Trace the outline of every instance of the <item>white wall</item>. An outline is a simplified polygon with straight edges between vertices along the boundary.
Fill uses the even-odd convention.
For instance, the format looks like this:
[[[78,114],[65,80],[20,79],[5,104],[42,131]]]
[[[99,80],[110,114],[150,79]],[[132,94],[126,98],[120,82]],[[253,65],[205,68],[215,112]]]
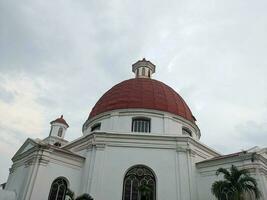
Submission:
[[[108,112],[98,116],[85,123],[87,128],[83,131],[85,135],[91,133],[91,128],[94,124],[101,123],[101,131],[107,132],[124,133],[130,133],[132,126],[132,118],[137,117],[146,117],[151,119],[151,133],[156,134],[178,135],[182,135],[182,128],[187,127],[192,133],[193,138],[199,140],[200,134],[198,127],[195,124],[170,113],[153,110],[137,109],[120,110]]]
[[[224,160],[219,164],[210,164],[210,166],[202,167],[197,170],[198,174],[197,175],[197,180],[198,192],[199,200],[204,200],[206,199],[213,200],[217,199],[212,195],[211,190],[212,185],[215,181],[222,180],[223,180],[223,176],[222,175],[218,176],[216,176],[216,170],[222,167],[223,168],[230,169],[231,165],[235,165],[236,166],[240,169],[245,168],[252,170],[250,174],[251,176],[255,178],[258,184],[259,189],[261,190],[262,194],[261,200],[265,200],[267,199],[266,188],[266,182],[264,182],[264,175],[259,173],[258,172],[257,167],[254,166],[250,164],[251,162],[250,160],[232,161],[232,162],[228,160]]]
[[[10,191],[14,191],[16,193],[17,197],[17,199],[23,199],[23,195],[27,186],[27,181],[29,178],[31,173],[32,165],[25,167],[27,166],[23,165],[16,168],[13,173],[9,174],[8,181],[7,179],[7,184],[5,189]]]
[[[190,196],[190,192],[193,192],[194,188],[194,184],[188,182],[192,181],[189,177],[191,176],[189,168],[192,164],[188,157],[186,152],[178,152],[172,149],[139,148],[123,147],[112,147],[108,146],[101,149],[93,149],[88,155],[87,160],[91,160],[85,168],[92,170],[88,177],[83,175],[84,180],[92,180],[88,185],[87,192],[89,193],[97,200],[107,199],[112,200],[117,200],[122,198],[123,184],[124,175],[131,166],[138,165],[144,165],[152,169],[156,176],[157,184],[157,200],[165,199],[194,200]]]
[[[80,192],[80,190],[81,168],[76,168],[72,166],[68,166],[63,164],[64,163],[54,163],[50,162],[48,165],[44,166],[39,166],[38,173],[36,177],[36,178],[33,190],[31,197],[32,200],[38,199],[39,200],[47,200],[50,190],[51,185],[54,180],[59,177],[64,177],[68,180],[69,184],[69,188],[77,194]]]

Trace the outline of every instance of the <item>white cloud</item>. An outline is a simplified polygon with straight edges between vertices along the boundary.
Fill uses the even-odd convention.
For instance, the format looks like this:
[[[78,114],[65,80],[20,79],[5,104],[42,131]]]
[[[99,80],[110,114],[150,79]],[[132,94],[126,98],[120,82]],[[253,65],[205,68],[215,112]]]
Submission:
[[[1,157],[8,159],[27,137],[44,137],[48,135],[50,121],[62,114],[70,125],[66,138],[73,139],[81,135],[81,128],[93,105],[103,93],[116,83],[131,77],[131,64],[137,60],[145,57],[157,65],[155,78],[168,84],[181,94],[188,103],[197,119],[202,132],[201,141],[214,148],[226,153],[242,149],[244,145],[257,143],[266,130],[265,126],[267,109],[267,59],[266,55],[267,49],[267,18],[266,11],[267,1],[261,0],[256,2],[239,0],[235,1],[184,1],[123,1],[119,0],[105,1],[45,1],[31,0],[21,3],[15,0],[0,1],[0,110],[1,142],[0,147]],[[7,172],[7,167],[0,169]]]
[[[0,98],[0,112],[2,115],[0,122],[0,126],[7,128],[15,132],[20,132],[28,136],[40,136],[43,126],[44,121],[43,112],[43,107],[36,101],[39,95],[39,88],[37,88],[33,81],[28,78],[24,75],[12,76],[2,74],[0,78],[1,80],[0,84],[0,88],[10,93],[13,97],[12,101],[8,102],[2,101]]]

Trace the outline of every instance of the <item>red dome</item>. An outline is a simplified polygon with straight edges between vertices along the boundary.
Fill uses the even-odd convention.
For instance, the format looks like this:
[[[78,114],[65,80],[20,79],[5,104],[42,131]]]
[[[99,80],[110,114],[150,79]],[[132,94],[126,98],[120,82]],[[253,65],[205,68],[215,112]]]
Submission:
[[[89,116],[91,118],[99,114],[109,111],[119,109],[139,108],[144,109],[151,109],[163,111],[171,113],[182,117],[194,123],[195,119],[187,105],[180,95],[175,92],[172,88],[161,82],[153,79],[143,78],[137,78],[124,81],[114,86],[101,97],[92,110]]]

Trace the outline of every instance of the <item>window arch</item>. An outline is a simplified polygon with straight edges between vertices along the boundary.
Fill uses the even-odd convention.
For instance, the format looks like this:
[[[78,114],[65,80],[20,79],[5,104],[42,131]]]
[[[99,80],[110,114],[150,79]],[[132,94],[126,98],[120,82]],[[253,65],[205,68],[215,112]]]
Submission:
[[[189,129],[185,127],[183,127],[182,130],[182,134],[184,135],[188,135],[192,137],[192,131]]]
[[[132,132],[141,132],[150,133],[151,129],[151,122],[150,118],[141,117],[137,117],[132,119]]]
[[[122,200],[156,200],[156,180],[154,174],[148,167],[142,165],[138,165],[129,169],[124,178],[123,187],[123,195]]]
[[[67,189],[67,180],[65,178],[61,177],[56,179],[55,179],[52,184],[51,187],[49,195],[48,200],[65,200],[65,197]]]
[[[63,128],[61,126],[58,131],[58,136],[61,137],[62,137],[63,132]]]

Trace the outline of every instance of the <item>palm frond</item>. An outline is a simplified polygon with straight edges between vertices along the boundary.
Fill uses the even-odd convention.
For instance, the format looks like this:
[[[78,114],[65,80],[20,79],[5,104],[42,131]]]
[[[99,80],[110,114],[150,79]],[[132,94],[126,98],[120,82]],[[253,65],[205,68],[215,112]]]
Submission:
[[[230,180],[228,179],[232,176],[231,175],[227,169],[223,168],[218,168],[220,169],[217,169],[216,173],[217,177],[219,174],[223,174],[225,179],[228,180]]]
[[[212,189],[211,190],[214,196],[219,199],[225,199],[226,197],[227,195],[228,197],[230,193],[234,193],[233,192],[231,188],[231,183],[227,181],[222,181],[223,180],[219,181],[215,181],[212,185]]]
[[[251,192],[254,193],[256,199],[259,199],[261,197],[261,193],[257,186],[258,185],[253,185],[245,183],[243,187],[243,190],[247,192]]]
[[[224,168],[220,168],[216,171],[216,175],[223,174],[224,176],[224,180],[216,181],[212,184],[212,186],[211,190],[213,194],[216,198],[220,200],[231,199],[241,199],[247,194],[252,194],[254,195],[256,199],[260,199],[261,193],[258,187],[256,179],[252,177],[249,175],[249,171],[247,169],[243,169],[239,170],[236,166],[232,165],[229,170],[228,170]]]

